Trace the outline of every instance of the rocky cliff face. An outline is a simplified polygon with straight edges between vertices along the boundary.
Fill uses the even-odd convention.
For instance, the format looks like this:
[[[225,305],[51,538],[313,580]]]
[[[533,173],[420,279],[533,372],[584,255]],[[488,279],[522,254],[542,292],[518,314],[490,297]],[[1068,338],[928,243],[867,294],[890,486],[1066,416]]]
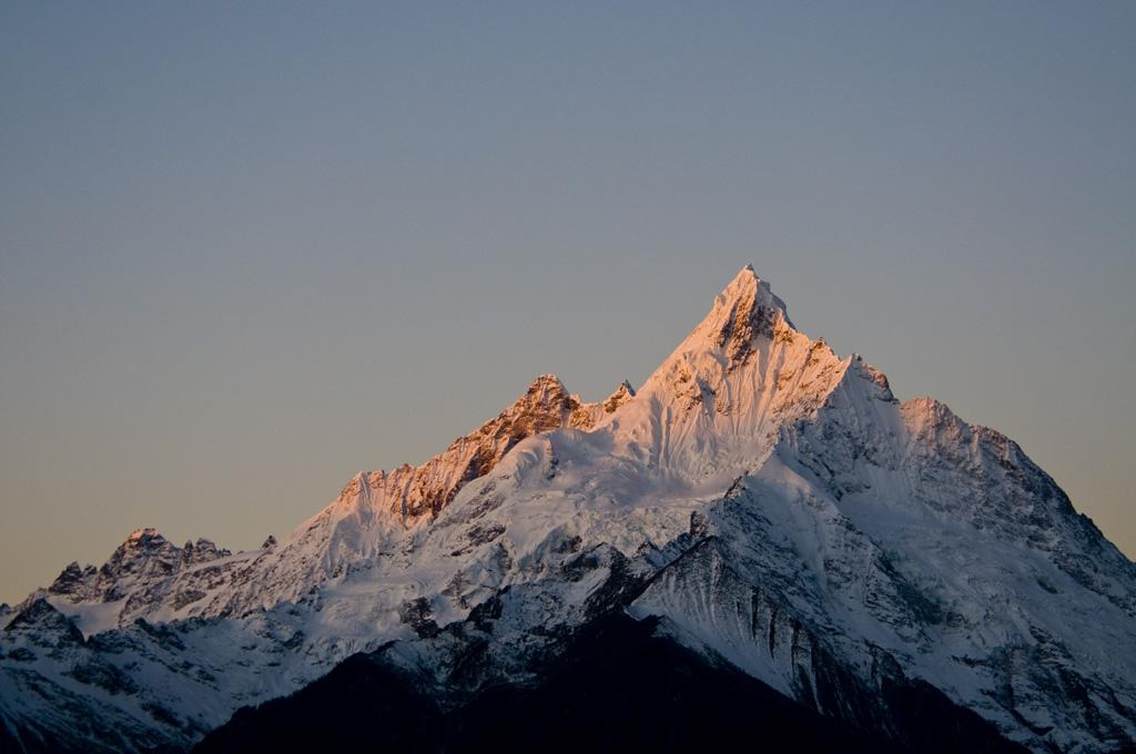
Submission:
[[[795,329],[781,300],[747,266],[715,300],[707,316],[636,392],[624,384],[606,401],[584,404],[551,375],[539,378],[513,405],[421,466],[358,474],[335,500],[281,541],[234,555],[203,541],[177,548],[149,529],[134,533],[102,568],[69,566],[49,589],[34,594],[6,619],[0,642],[0,718],[19,742],[50,741],[59,748],[141,750],[159,743],[184,749],[239,708],[300,689],[356,652],[374,653],[447,710],[472,705],[500,684],[534,683],[572,637],[610,616],[631,616],[716,665],[729,666],[828,719],[859,726],[902,747],[919,725],[917,698],[933,709],[968,709],[1004,738],[1038,751],[1099,752],[1130,745],[1136,735],[1136,569],[1014,443],[995,431],[968,424],[931,398],[898,402],[885,375],[856,355],[844,358]]]
[[[449,503],[465,484],[488,473],[518,442],[533,435],[565,427],[588,430],[600,418],[620,404],[628,389],[625,383],[603,403],[586,405],[576,396],[569,394],[560,380],[553,374],[539,376],[515,403],[471,433],[454,441],[447,450],[418,467],[404,465],[387,473],[382,471],[364,472],[352,479],[340,494],[339,500],[349,504],[361,502],[396,516],[406,525],[424,516],[434,516]]]

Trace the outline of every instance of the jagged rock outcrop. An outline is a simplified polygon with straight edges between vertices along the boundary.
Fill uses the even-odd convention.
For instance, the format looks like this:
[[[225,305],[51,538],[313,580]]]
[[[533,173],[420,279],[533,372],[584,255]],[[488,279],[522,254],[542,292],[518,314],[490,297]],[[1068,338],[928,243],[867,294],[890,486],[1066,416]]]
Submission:
[[[608,400],[598,404],[584,404],[577,396],[569,394],[557,376],[547,373],[538,377],[515,403],[471,433],[456,440],[442,453],[417,467],[406,464],[389,471],[360,472],[340,492],[339,500],[350,504],[362,502],[375,508],[395,514],[405,523],[412,523],[419,518],[436,514],[449,503],[465,484],[490,472],[505,454],[522,440],[533,435],[564,427],[589,430],[605,413],[612,413],[632,392],[625,382]]]
[[[71,603],[97,604],[105,607],[96,616],[93,612],[86,615],[85,628],[92,631],[115,625],[125,625],[142,616],[152,617],[172,615],[197,602],[222,583],[227,583],[231,571],[248,560],[246,554],[235,557],[229,550],[217,547],[212,541],[202,538],[178,548],[153,527],[133,531],[100,568],[89,565],[82,567],[76,562],[69,564],[45,592],[48,596]]]

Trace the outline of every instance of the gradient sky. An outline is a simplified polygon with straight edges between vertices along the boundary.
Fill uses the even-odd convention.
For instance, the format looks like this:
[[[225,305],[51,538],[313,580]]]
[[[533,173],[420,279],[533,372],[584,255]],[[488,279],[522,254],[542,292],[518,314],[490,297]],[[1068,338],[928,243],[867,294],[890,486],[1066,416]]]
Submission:
[[[1136,554],[1136,399],[1136,3],[1126,2],[620,4],[443,3],[3,3],[0,19],[0,600],[17,601],[72,560],[101,563],[134,527],[155,526],[176,541],[205,536],[236,550],[283,534],[324,505],[356,470],[422,460],[506,405],[539,373],[554,371],[587,399],[605,396],[625,377],[637,385],[707,311],[713,296],[748,260],[786,302],[798,327],[883,368],[900,398],[927,393],[1016,439],[1125,552]]]

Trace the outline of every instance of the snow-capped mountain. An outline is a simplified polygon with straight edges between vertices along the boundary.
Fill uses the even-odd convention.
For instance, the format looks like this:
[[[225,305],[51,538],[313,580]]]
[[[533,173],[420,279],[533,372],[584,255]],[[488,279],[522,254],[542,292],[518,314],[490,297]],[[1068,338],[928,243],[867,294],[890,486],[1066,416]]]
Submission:
[[[628,616],[712,662],[741,672],[817,714],[904,746],[917,747],[920,734],[974,729],[967,715],[997,735],[1037,751],[1099,752],[1120,748],[1136,741],[1136,569],[1013,442],[993,430],[967,424],[934,399],[896,400],[884,374],[855,355],[844,358],[795,329],[782,302],[747,265],[716,298],[708,315],[636,392],[626,382],[600,403],[583,403],[550,374],[540,377],[516,403],[421,466],[357,474],[333,502],[280,541],[235,555],[204,540],[178,547],[153,530],[137,530],[101,568],[72,566],[0,620],[0,713],[9,746],[16,750],[185,750],[238,709],[296,691],[359,652],[412,679],[415,688],[446,709],[468,709],[488,687],[537,681],[571,639],[599,620]],[[904,704],[917,696],[935,715],[918,720]]]

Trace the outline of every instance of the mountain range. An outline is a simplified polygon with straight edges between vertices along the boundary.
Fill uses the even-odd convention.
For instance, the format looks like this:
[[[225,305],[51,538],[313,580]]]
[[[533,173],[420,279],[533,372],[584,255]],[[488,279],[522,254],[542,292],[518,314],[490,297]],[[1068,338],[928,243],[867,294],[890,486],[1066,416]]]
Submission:
[[[539,376],[515,403],[420,466],[357,473],[330,503],[287,536],[250,551],[231,552],[203,539],[178,546],[153,529],[138,529],[99,567],[74,563],[15,607],[0,607],[0,752],[222,751],[351,746],[432,751],[690,748],[749,737],[766,750],[1110,752],[1136,743],[1136,568],[1009,437],[959,418],[935,398],[896,399],[885,374],[856,355],[843,357],[795,328],[781,299],[746,265],[715,299],[707,315],[637,390],[624,381],[602,401],[584,402],[552,375]]]

